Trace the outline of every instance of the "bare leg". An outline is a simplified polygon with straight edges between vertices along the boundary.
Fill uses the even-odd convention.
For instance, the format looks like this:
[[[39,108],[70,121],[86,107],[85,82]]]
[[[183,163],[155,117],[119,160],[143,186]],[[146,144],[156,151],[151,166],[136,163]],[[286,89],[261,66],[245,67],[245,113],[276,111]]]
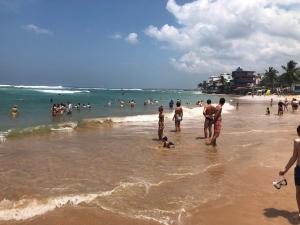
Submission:
[[[209,138],[213,137],[212,136],[212,126],[211,126],[207,129],[209,129]]]
[[[205,139],[207,138],[207,129],[208,128],[204,127],[204,131]]]
[[[299,218],[300,216],[300,186],[296,185],[296,197],[298,208],[299,214]]]
[[[217,138],[214,134],[213,138],[212,138],[210,143],[212,146],[216,146],[216,140]]]
[[[162,140],[163,132],[163,130],[162,129],[158,129],[158,136],[159,140]]]

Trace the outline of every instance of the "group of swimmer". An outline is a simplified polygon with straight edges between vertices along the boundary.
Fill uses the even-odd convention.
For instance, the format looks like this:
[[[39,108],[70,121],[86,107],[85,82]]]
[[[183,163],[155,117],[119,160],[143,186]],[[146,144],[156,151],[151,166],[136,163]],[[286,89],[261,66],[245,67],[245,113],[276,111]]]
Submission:
[[[299,101],[295,98],[294,98],[289,102],[287,98],[284,101],[280,100],[279,99],[278,106],[278,110],[277,114],[278,116],[282,116],[285,110],[286,111],[288,112],[288,106],[291,105],[292,109],[293,112],[297,111],[298,107],[299,107],[300,101]],[[270,115],[271,114],[270,109],[268,106],[266,110],[266,115]],[[270,105],[272,108],[273,104],[273,99],[271,99],[270,101]]]
[[[53,118],[54,117],[60,116],[66,113],[67,115],[71,115],[73,110],[73,103],[67,102],[67,104],[62,103],[58,104],[53,104],[51,110]],[[91,107],[92,107],[90,103],[86,104],[82,104],[78,103],[74,106],[75,109],[79,110],[83,108],[84,109],[91,109]]]
[[[210,99],[207,100],[207,104],[204,106],[203,113],[204,119],[205,117],[204,124],[204,139],[210,138],[206,144],[216,146],[216,141],[220,134],[221,130],[222,118],[221,113],[222,115],[222,108],[225,103],[225,98],[220,98],[218,106],[213,106]],[[158,109],[159,114],[158,117],[158,139],[163,142],[163,147],[169,148],[175,146],[173,142],[168,142],[168,138],[165,136],[163,134],[165,126],[164,121],[164,109],[161,105]],[[175,109],[174,114],[172,119],[175,123],[175,132],[180,132],[181,130],[180,125],[183,119],[183,110],[181,106],[181,101],[177,100]],[[170,109],[174,108],[172,103],[172,99],[169,104]],[[214,126],[214,132],[212,132],[212,126]]]

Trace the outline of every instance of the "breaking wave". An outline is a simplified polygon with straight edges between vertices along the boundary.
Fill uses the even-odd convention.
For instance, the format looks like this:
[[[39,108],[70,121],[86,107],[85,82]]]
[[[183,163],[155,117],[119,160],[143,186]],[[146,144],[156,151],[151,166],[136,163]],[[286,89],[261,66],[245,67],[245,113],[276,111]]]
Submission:
[[[20,129],[11,129],[4,132],[0,132],[0,143],[5,142],[6,138],[20,137],[30,135],[36,135],[47,134],[53,132],[71,132],[77,128],[87,128],[110,127],[116,124],[124,124],[129,123],[133,124],[146,125],[157,123],[158,119],[158,114],[148,114],[146,115],[141,115],[118,117],[105,117],[84,119],[77,121],[56,124],[56,125],[51,124],[49,125],[41,125],[33,127],[29,127]],[[204,119],[202,115],[203,107],[190,108],[184,107],[183,108],[184,115],[183,120],[200,120]],[[230,111],[235,108],[227,103],[223,107],[223,114],[230,113]],[[165,113],[165,120],[172,120],[174,112]],[[254,130],[249,132],[258,132]]]
[[[45,93],[58,94],[69,94],[84,93],[88,93],[91,91],[85,90],[61,90],[45,89],[37,89],[36,91]]]
[[[62,89],[65,87],[61,86],[35,86],[19,85],[13,85],[12,87],[18,88],[22,88],[35,89]]]

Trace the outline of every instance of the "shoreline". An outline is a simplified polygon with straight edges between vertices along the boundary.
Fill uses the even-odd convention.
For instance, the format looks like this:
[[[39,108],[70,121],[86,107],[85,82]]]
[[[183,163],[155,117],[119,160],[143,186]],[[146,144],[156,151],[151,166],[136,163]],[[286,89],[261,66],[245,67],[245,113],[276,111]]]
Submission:
[[[25,196],[41,198],[42,203],[50,196],[74,194],[99,191],[112,190],[120,181],[127,185],[112,195],[101,197],[91,202],[83,202],[77,205],[67,204],[41,215],[25,220],[0,222],[5,225],[42,224],[50,225],[55,224],[70,225],[84,224],[88,225],[117,224],[179,224],[183,225],[248,224],[290,224],[295,214],[296,208],[292,171],[287,174],[288,186],[276,191],[271,182],[276,179],[277,173],[291,154],[297,113],[289,113],[280,118],[272,115],[268,117],[264,115],[264,105],[256,103],[241,105],[240,109],[224,115],[224,126],[216,148],[204,145],[205,141],[198,138],[202,133],[202,120],[184,120],[181,134],[172,132],[173,123],[166,123],[165,134],[177,144],[174,151],[159,149],[158,142],[151,139],[156,137],[157,127],[156,123],[139,126],[133,123],[119,126],[105,127],[101,129],[87,129],[82,132],[67,133],[41,137],[34,136],[27,139],[20,139],[9,141],[0,148],[0,162],[4,171],[16,170],[27,171],[26,175],[22,173],[15,178],[10,174],[6,183],[0,190],[10,191],[9,187],[13,187],[10,194],[2,191],[2,195],[9,199],[21,200]],[[65,173],[68,179],[72,177],[80,180],[79,184],[70,180],[67,186],[76,187],[84,184],[83,188],[66,191],[55,188],[65,187],[66,178]],[[31,183],[36,179],[40,187],[54,188],[52,192],[46,193]],[[20,182],[32,186],[33,190],[26,189],[19,185]],[[114,176],[116,180],[107,187],[101,185],[111,181]],[[150,207],[152,211],[145,210],[145,214],[140,215],[141,209]],[[130,215],[141,216],[140,219],[133,219]],[[124,199],[116,205],[111,203],[120,201],[121,195]],[[13,161],[9,161],[8,156],[14,156]],[[155,210],[162,210],[156,216]],[[31,179],[20,181],[27,176]],[[172,204],[179,204],[173,209]],[[279,147],[285,145],[285,150]],[[171,199],[181,197],[176,201]],[[186,201],[182,206],[180,201]],[[167,211],[172,213],[164,215]],[[153,220],[165,222],[158,223]],[[119,208],[118,204],[124,204]],[[131,203],[128,207],[127,202]]]

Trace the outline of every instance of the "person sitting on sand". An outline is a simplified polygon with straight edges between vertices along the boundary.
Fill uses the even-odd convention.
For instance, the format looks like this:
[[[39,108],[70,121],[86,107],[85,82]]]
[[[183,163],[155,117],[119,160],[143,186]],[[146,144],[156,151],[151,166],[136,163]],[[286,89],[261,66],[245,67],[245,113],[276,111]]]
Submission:
[[[211,145],[216,146],[216,141],[220,134],[221,130],[222,118],[221,113],[222,115],[222,108],[225,103],[225,98],[220,98],[219,103],[215,108],[214,125],[214,132],[213,137],[210,142],[210,143],[207,144]]]
[[[279,173],[280,176],[284,176],[288,171],[293,164],[297,161],[296,166],[294,170],[294,180],[296,188],[296,197],[298,208],[299,215],[298,216],[300,219],[300,138],[297,138],[294,141],[294,146],[293,153],[289,160],[284,169],[279,172]],[[300,137],[300,124],[297,128],[297,131],[298,137]]]
[[[283,111],[284,103],[280,100],[278,103],[278,115],[281,116],[283,115]]]
[[[163,147],[166,148],[175,148],[175,144],[173,142],[169,141],[168,142],[168,137],[164,136],[162,139],[163,143]]]
[[[161,106],[158,108],[159,114],[158,118],[159,116],[158,129],[158,139],[161,140],[162,140],[164,128],[164,117],[163,110],[163,106]]]
[[[175,131],[177,132],[181,131],[180,124],[183,118],[183,111],[181,106],[181,102],[179,101],[177,101],[176,104],[175,112],[173,118],[173,119],[175,122]]]
[[[14,105],[11,109],[11,116],[15,118],[15,116],[16,118],[18,114],[18,110],[17,105]]]
[[[204,132],[205,138],[209,137],[210,139],[212,136],[212,127],[214,118],[213,117],[215,109],[214,108],[211,104],[211,100],[209,98],[207,101],[207,105],[205,106],[203,110],[203,114],[205,118],[204,125]],[[208,137],[207,131],[208,129],[209,135]]]
[[[266,110],[266,115],[270,115],[270,110],[268,106]]]

